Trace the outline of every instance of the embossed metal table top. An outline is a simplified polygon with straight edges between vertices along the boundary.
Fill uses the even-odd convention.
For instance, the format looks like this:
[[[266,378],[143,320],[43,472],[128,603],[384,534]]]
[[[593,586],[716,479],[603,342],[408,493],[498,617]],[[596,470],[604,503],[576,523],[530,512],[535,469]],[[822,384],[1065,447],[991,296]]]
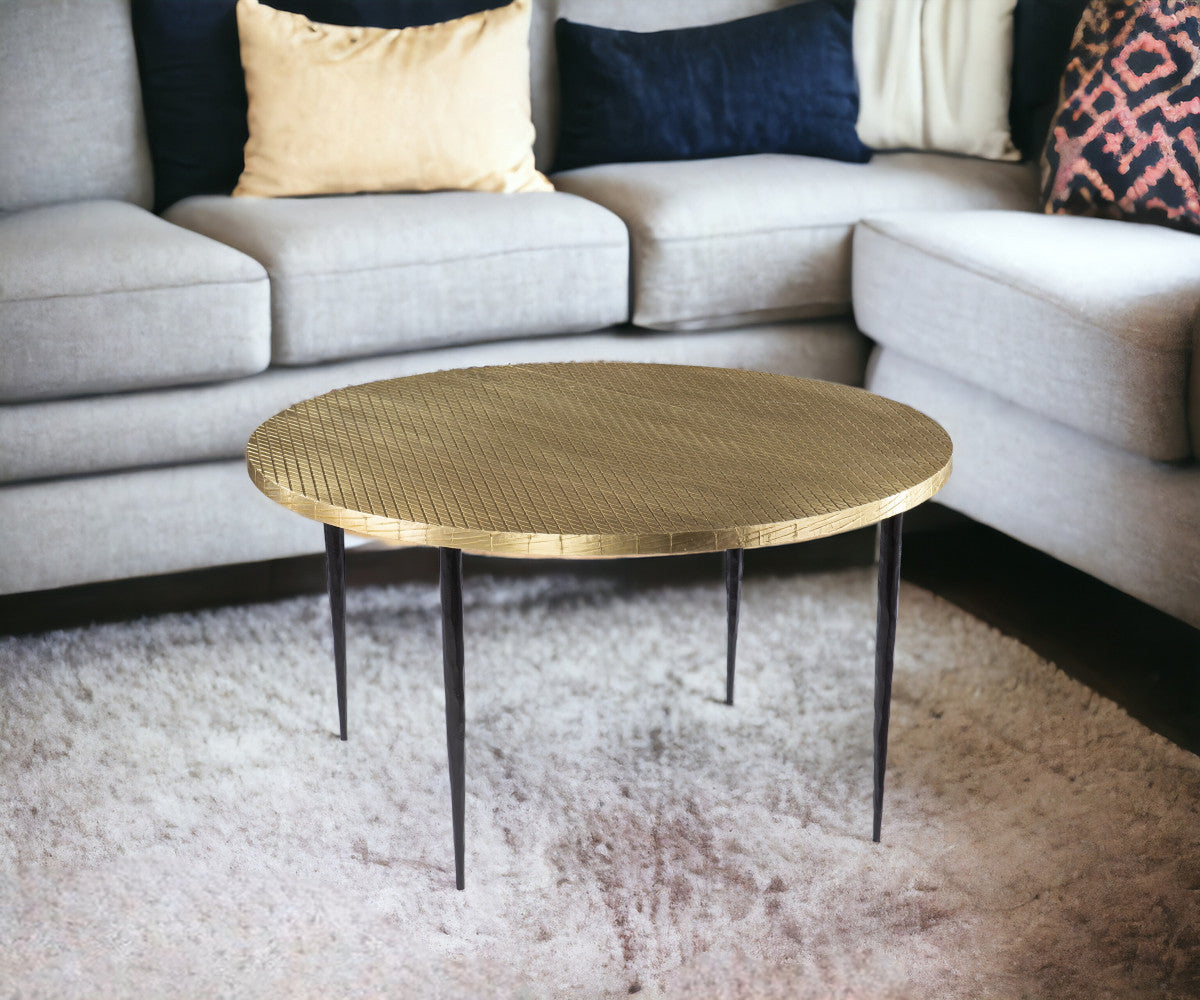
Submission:
[[[340,389],[298,404],[264,422],[251,436],[246,453],[250,477],[264,494],[304,516],[397,545],[428,545],[505,556],[593,558],[702,552],[785,544],[839,533],[906,511],[934,495],[950,475],[952,443],[940,425],[911,408],[858,389],[812,380],[730,369],[624,363],[562,363],[501,366],[435,372]]]

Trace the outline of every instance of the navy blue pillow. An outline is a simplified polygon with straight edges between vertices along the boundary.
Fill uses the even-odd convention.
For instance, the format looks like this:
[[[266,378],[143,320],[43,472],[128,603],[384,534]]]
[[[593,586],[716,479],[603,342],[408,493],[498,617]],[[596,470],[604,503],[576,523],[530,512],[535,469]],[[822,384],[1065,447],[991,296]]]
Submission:
[[[565,170],[599,163],[691,159],[770,152],[810,155],[863,163],[872,155],[857,136],[858,91],[852,52],[852,5],[840,0],[813,0],[780,10],[715,25],[646,33],[605,29],[558,19],[556,29],[561,92],[561,114],[555,170]]]
[[[132,0],[132,16],[147,129],[155,177],[155,211],[162,211],[178,200],[194,194],[231,193],[242,170],[244,145],[247,139],[247,104],[236,23],[236,0]],[[388,28],[433,24],[501,5],[494,0],[280,0],[270,5],[323,23]]]
[[[1090,0],[1018,0],[1014,13],[1014,39],[1012,89],[1009,119],[1013,140],[1026,159],[1038,159],[1041,155],[1053,116],[1058,107],[1060,82],[1065,69],[1075,30]]]

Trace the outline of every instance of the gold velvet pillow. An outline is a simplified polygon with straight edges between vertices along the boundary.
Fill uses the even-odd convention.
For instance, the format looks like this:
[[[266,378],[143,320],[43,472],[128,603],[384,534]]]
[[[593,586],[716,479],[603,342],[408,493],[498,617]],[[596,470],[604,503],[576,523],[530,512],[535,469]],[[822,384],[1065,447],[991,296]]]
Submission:
[[[323,24],[249,0],[237,0],[237,20],[249,107],[244,169],[233,195],[274,197],[377,191],[419,191],[458,189],[505,192],[553,190],[548,180],[534,167],[528,44],[531,0],[515,0],[507,6],[432,25],[399,29],[348,27]]]

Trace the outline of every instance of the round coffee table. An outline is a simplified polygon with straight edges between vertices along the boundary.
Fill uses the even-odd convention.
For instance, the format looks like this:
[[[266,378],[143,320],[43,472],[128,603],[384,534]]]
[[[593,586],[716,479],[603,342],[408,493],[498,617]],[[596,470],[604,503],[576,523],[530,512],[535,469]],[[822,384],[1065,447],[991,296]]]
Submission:
[[[464,888],[465,741],[462,552],[514,557],[586,559],[725,552],[727,596],[726,702],[732,702],[743,549],[807,541],[880,522],[874,745],[874,841],[880,837],[899,577],[902,514],[933,496],[950,475],[952,444],[942,427],[908,406],[848,386],[757,372],[684,366],[618,363],[565,363],[501,366],[436,372],[341,389],[298,404],[265,421],[250,437],[246,453],[250,478],[264,494],[295,512],[324,523],[341,737],[346,739],[345,595],[344,530],[394,545],[439,547],[447,733],[457,888]]]

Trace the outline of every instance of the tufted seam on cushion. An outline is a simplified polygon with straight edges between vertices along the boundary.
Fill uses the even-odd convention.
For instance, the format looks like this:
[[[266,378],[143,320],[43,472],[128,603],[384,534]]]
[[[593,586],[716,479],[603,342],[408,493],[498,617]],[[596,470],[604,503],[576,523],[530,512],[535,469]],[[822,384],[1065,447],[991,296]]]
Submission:
[[[732,241],[793,232],[807,232],[819,230],[827,230],[850,229],[855,225],[857,220],[849,219],[844,222],[809,224],[800,224],[784,226],[761,227],[749,230],[689,236],[670,237],[652,236],[648,237],[659,244],[685,244],[691,242],[704,243],[715,240],[727,240]]]
[[[265,273],[252,279],[219,280],[195,282],[180,284],[149,285],[120,289],[106,289],[93,292],[81,292],[35,296],[8,297],[0,297],[0,307],[11,304],[53,301],[83,300],[102,296],[129,295],[150,292],[259,285],[269,280],[269,275]]]
[[[614,242],[579,243],[567,245],[550,245],[539,247],[515,248],[499,251],[433,259],[423,259],[357,268],[326,269],[307,271],[292,271],[271,265],[265,265],[270,278],[285,278],[289,279],[341,275],[364,274],[464,263],[514,256],[594,250],[615,250],[628,251],[628,241]]]
[[[1042,303],[1070,315],[1073,321],[1081,323],[1096,331],[1113,337],[1144,350],[1166,355],[1184,355],[1186,348],[1164,344],[1156,337],[1154,341],[1126,336],[1123,327],[1101,326],[1089,317],[1081,317],[1072,305],[1040,289],[1031,289],[1014,282],[1002,273],[951,257],[881,228],[879,220],[864,220],[857,225],[870,230],[876,235],[950,266],[1005,287],[1015,293]]]

